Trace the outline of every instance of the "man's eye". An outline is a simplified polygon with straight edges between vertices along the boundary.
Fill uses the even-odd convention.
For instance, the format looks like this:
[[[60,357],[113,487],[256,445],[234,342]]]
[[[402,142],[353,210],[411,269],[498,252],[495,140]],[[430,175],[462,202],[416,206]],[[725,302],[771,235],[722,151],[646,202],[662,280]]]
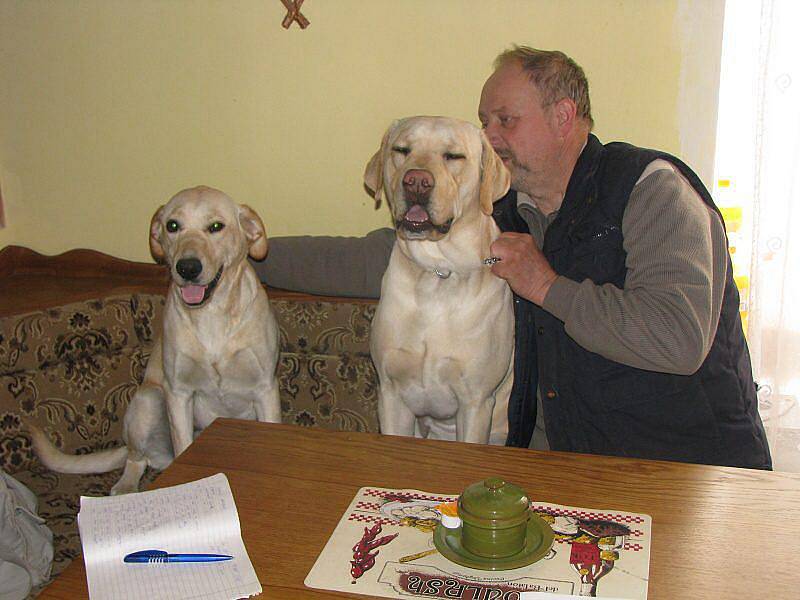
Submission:
[[[457,153],[447,152],[443,155],[445,159],[445,160],[449,161],[456,160],[462,160],[466,158],[467,157],[463,154]]]
[[[498,118],[498,119],[501,125],[505,127],[509,126],[512,122],[513,122],[514,118],[509,116],[502,116]]]
[[[391,151],[399,153],[405,156],[409,154],[410,152],[410,148],[403,146],[394,146]]]
[[[211,233],[216,233],[224,229],[225,225],[223,223],[219,222],[214,222],[208,227],[208,231]]]
[[[179,223],[175,220],[168,220],[166,224],[166,228],[168,232],[173,233],[178,231],[180,227]]]

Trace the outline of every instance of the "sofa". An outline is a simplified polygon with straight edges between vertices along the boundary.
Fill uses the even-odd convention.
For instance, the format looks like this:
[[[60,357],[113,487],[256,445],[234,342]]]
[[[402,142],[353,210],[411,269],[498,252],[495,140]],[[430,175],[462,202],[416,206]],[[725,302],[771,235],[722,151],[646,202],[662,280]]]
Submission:
[[[32,422],[42,428],[58,447],[69,453],[85,453],[120,445],[123,415],[144,374],[145,367],[160,326],[168,281],[164,267],[127,261],[88,250],[77,250],[49,258],[22,247],[10,246],[0,251],[0,430],[0,459],[4,470],[28,486],[39,498],[39,513],[53,531],[55,551],[52,578],[81,552],[76,520],[80,495],[106,495],[121,471],[95,475],[64,475],[47,470],[33,453],[26,425]],[[278,368],[283,422],[300,426],[341,430],[377,432],[377,377],[369,355],[369,332],[376,301],[314,296],[266,288],[280,328],[280,358]],[[142,481],[143,490],[158,474],[149,469]]]

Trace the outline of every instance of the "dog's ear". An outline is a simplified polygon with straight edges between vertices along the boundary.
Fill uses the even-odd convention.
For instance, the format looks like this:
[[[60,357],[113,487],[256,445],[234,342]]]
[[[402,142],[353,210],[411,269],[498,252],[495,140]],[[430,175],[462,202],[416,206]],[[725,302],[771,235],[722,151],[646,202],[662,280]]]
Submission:
[[[388,154],[389,139],[399,121],[395,120],[386,131],[383,137],[380,148],[372,157],[367,164],[364,175],[364,183],[367,190],[375,201],[375,209],[379,209],[383,192],[383,171],[384,163]]]
[[[238,217],[240,225],[249,243],[249,247],[248,252],[249,256],[255,260],[262,260],[267,256],[268,244],[265,227],[262,220],[256,212],[247,205],[241,204],[239,207]]]
[[[481,172],[480,201],[481,210],[487,215],[491,215],[493,210],[493,203],[507,193],[510,186],[510,173],[492,147],[483,131],[481,131],[482,149]]]
[[[378,150],[370,159],[365,170],[364,177],[364,182],[365,188],[375,200],[375,209],[379,208],[381,202],[383,178],[382,174],[383,168],[383,150]]]
[[[151,255],[157,263],[163,263],[165,258],[165,252],[161,243],[161,235],[162,229],[161,218],[165,208],[164,204],[156,210],[151,219],[150,227],[149,244]]]

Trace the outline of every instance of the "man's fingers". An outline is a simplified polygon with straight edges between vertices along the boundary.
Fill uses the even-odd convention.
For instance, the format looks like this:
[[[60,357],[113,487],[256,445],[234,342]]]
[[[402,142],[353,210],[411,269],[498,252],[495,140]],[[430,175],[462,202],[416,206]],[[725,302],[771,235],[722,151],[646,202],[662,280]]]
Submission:
[[[524,234],[512,232],[504,232],[490,245],[490,251],[491,255],[501,258],[503,260],[509,260],[516,256],[520,256],[529,252],[533,243],[532,237],[528,234]]]
[[[506,280],[515,293],[537,304],[541,305],[556,275],[543,254],[536,245],[531,235],[512,232],[507,232],[500,235],[490,246],[490,253],[502,259],[491,267],[492,273],[496,276]]]
[[[497,276],[505,279],[516,261],[519,259],[519,254],[516,248],[519,242],[515,237],[504,233],[493,242],[490,247],[490,254],[499,259],[491,268],[493,274]]]

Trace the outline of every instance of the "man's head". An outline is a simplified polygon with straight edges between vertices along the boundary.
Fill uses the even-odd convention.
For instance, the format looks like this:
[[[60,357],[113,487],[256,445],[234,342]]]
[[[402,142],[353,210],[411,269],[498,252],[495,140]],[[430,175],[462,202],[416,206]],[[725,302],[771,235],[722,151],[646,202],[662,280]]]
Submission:
[[[495,70],[485,84],[481,95],[479,116],[490,142],[512,173],[512,187],[535,197],[552,193],[554,188],[566,183],[582,146],[593,124],[591,114],[587,80],[581,68],[570,58],[558,51],[544,51],[522,46],[516,46],[498,56],[495,62]]]

